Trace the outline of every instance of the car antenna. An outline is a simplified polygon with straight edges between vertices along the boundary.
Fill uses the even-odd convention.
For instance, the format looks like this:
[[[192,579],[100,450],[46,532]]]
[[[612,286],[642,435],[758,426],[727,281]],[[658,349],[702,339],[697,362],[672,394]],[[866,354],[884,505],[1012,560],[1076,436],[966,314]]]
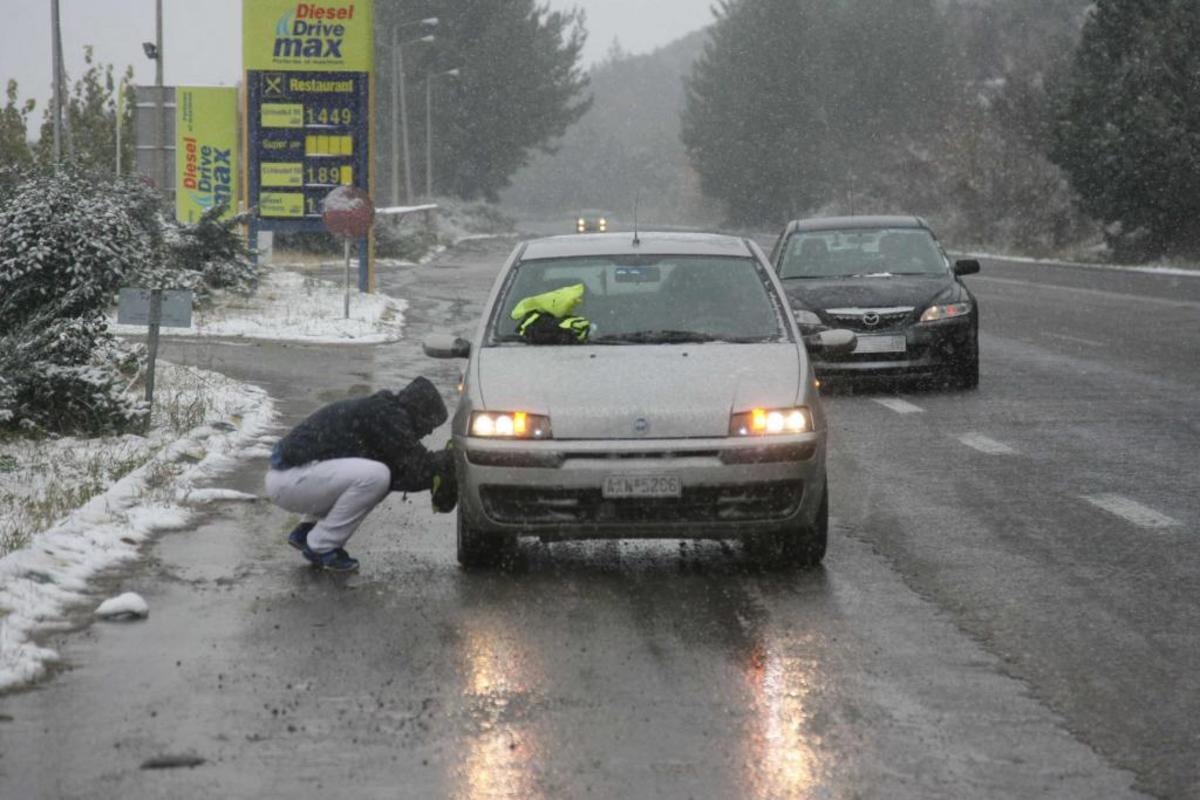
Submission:
[[[634,236],[632,244],[635,246],[640,246],[641,242],[639,232],[639,219],[640,187],[635,195],[635,201],[633,218],[634,228]]]

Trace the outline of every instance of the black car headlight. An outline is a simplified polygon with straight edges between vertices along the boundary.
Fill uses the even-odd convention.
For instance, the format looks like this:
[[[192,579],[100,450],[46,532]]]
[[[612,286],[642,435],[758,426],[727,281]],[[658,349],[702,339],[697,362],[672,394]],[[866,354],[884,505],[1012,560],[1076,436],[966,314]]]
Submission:
[[[968,315],[972,309],[972,304],[968,302],[955,303],[931,306],[924,311],[920,318],[920,322],[934,322]]]
[[[805,309],[796,308],[793,312],[796,322],[801,325],[805,325],[816,326],[824,324],[815,312]]]

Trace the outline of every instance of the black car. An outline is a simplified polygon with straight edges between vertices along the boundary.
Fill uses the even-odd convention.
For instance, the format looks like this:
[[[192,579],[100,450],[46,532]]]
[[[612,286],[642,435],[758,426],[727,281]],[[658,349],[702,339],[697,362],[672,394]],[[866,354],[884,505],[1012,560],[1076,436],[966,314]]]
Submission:
[[[833,327],[853,330],[859,340],[852,354],[819,356],[814,364],[819,376],[872,375],[916,375],[944,379],[962,388],[976,388],[979,378],[977,301],[960,278],[980,271],[979,261],[963,260],[952,263],[934,233],[922,219],[914,217],[880,216],[799,220],[789,224],[775,245],[771,260],[784,285],[798,323],[805,336]]]

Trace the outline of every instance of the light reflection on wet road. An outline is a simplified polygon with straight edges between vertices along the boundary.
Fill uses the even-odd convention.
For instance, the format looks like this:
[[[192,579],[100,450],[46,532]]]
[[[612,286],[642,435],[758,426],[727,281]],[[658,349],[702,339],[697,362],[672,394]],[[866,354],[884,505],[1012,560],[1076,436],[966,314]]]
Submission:
[[[1130,530],[1046,495],[1070,475],[1054,453],[1078,460],[1095,446],[1090,429],[1129,409],[1102,406],[1103,386],[1083,368],[1069,378],[1087,391],[1091,420],[1053,402],[1065,369],[1061,355],[1018,337],[1034,325],[1028,299],[998,295],[985,316],[985,377],[980,395],[905,394],[925,413],[900,416],[866,396],[831,398],[834,529],[826,568],[801,574],[764,573],[737,547],[659,543],[524,544],[518,561],[498,574],[463,573],[454,565],[452,520],[430,515],[425,497],[391,498],[354,539],[364,574],[339,581],[309,574],[281,541],[292,520],[266,506],[223,508],[196,531],[162,539],[145,568],[124,582],[148,595],[154,612],[140,627],[97,627],[63,641],[70,669],[35,691],[0,699],[0,793],[16,797],[157,797],[752,798],[1133,797],[1135,781],[1163,796],[1186,796],[1195,783],[1194,694],[1185,667],[1197,664],[1193,604],[1182,597],[1194,559],[1151,539],[1137,542],[1138,557],[1183,588],[1145,587],[1155,605],[1136,606],[1127,583],[1087,542],[1060,533],[1079,530],[1106,544]],[[171,344],[167,355],[260,382],[279,397],[290,422],[324,402],[430,374],[452,402],[460,364],[423,359],[416,344],[429,329],[468,334],[509,243],[476,242],[421,270],[389,268],[381,286],[410,300],[408,342],[369,350]],[[142,759],[163,752],[194,751],[209,760],[198,769],[152,774],[136,769]],[[1173,689],[1178,712],[1106,714],[1113,686],[1145,706]],[[962,445],[967,432],[1010,444],[1013,454],[991,455]],[[1028,453],[1035,484],[1013,476],[1010,460]],[[1194,410],[1194,401],[1159,398],[1167,416]],[[256,491],[261,463],[229,482]],[[1138,667],[1152,669],[1159,685],[1137,693]],[[1113,346],[1117,369],[1134,370],[1134,352]],[[1072,423],[1040,430],[1036,421],[1055,412]],[[1139,635],[1152,625],[1158,653],[1145,653]],[[1195,528],[1195,509],[1175,507],[1170,514]],[[1104,335],[1081,324],[1080,337],[1100,341]],[[1155,756],[1154,735],[1174,737]],[[1010,505],[1020,495],[1029,515]]]

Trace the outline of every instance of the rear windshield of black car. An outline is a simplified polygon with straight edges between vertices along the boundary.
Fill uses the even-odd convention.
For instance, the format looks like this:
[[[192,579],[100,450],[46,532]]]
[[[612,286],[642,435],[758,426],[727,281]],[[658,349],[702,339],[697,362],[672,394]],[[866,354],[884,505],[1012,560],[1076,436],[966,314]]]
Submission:
[[[949,263],[940,246],[928,231],[917,228],[880,228],[812,231],[799,231],[789,238],[780,261],[779,272],[781,278],[832,278],[881,274],[904,275],[938,275],[948,273]]]
[[[512,311],[526,298],[578,284],[584,285],[584,300],[571,314],[586,318],[593,325],[589,341],[597,343],[660,343],[667,340],[681,340],[694,333],[694,340],[745,342],[791,340],[780,304],[764,268],[755,259],[736,257],[662,256],[617,257],[593,256],[527,261],[515,267],[500,296],[492,329],[495,342],[520,341]],[[664,332],[676,335],[658,339],[651,334]]]

